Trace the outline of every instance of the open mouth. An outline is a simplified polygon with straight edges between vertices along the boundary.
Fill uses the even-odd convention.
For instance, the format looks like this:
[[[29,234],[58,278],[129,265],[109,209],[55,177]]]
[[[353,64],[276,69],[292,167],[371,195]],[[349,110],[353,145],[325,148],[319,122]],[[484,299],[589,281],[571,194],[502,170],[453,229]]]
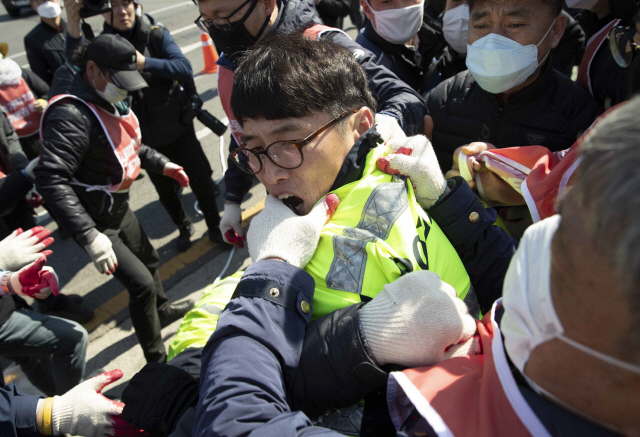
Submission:
[[[283,204],[291,209],[296,215],[301,215],[302,211],[303,199],[299,198],[299,197],[288,194],[284,194],[278,197],[283,203]]]

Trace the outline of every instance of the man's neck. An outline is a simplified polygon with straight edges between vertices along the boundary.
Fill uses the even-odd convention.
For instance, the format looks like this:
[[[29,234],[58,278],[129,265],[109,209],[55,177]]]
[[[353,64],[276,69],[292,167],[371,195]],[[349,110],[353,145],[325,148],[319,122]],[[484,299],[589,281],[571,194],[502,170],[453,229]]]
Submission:
[[[60,26],[61,21],[61,17],[60,15],[54,18],[45,18],[41,17],[41,21],[56,30],[58,30]]]

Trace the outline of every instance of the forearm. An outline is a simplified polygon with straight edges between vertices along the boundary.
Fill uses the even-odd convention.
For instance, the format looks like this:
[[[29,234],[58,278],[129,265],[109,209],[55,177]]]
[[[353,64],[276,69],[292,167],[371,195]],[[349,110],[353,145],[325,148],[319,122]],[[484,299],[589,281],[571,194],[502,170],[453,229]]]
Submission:
[[[139,150],[139,157],[141,161],[141,167],[149,171],[159,174],[163,174],[166,164],[170,162],[170,161],[166,156],[152,148],[146,145],[142,144]]]
[[[166,29],[163,32],[163,37],[162,58],[145,57],[145,70],[149,72],[165,78],[183,81],[191,80],[193,75],[191,64],[181,51]]]
[[[8,437],[26,437],[39,436],[36,418],[38,400],[41,399],[40,396],[32,395],[26,395],[18,391],[13,384],[0,387],[0,435]]]

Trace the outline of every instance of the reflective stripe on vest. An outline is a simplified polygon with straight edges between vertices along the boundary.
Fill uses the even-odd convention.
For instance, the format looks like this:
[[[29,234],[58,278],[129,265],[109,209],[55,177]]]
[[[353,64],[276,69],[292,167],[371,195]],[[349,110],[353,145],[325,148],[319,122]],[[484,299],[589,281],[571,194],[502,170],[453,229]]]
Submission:
[[[35,108],[36,100],[26,82],[24,78],[20,78],[20,83],[16,85],[4,85],[0,86],[0,103],[2,107],[13,127],[19,137],[27,137],[37,133],[40,125],[41,115]]]
[[[432,221],[417,203],[411,185],[384,173],[377,169],[376,160],[387,152],[384,144],[368,153],[363,178],[333,191],[340,199],[340,203],[332,219],[324,226],[316,252],[305,269],[314,279],[316,286],[313,302],[313,319],[317,318],[336,310],[361,301],[361,295],[372,299],[381,291],[384,285],[393,282],[407,272],[427,269],[438,273],[443,280],[454,287],[459,298],[465,299],[469,291],[468,305],[472,307],[478,304],[467,273],[457,253],[436,223]]]
[[[549,433],[521,394],[509,366],[499,327],[494,318],[495,310],[501,303],[500,299],[494,305],[491,315],[481,322],[477,322],[483,349],[483,355],[453,358],[432,366],[390,373],[387,395],[390,415],[398,430],[415,408],[436,432],[439,437],[500,437],[523,436],[549,437]]]
[[[181,352],[187,348],[201,348],[205,346],[209,338],[216,328],[218,320],[220,315],[231,298],[244,272],[239,271],[215,284],[210,285],[204,290],[202,298],[195,304],[194,308],[187,313],[183,319],[178,330],[169,347],[168,356],[168,362]]]
[[[591,65],[599,49],[611,30],[622,20],[616,19],[611,22],[590,38],[586,46],[585,53],[579,66],[576,82],[578,84],[586,90],[593,96],[593,91],[590,72]]]
[[[43,117],[55,103],[63,99],[73,99],[84,103],[94,114],[100,123],[111,146],[111,150],[122,168],[122,177],[119,183],[114,185],[89,185],[73,180],[72,184],[85,187],[89,191],[100,190],[109,194],[114,192],[127,191],[140,172],[140,160],[138,154],[141,142],[141,134],[138,120],[132,110],[125,116],[112,114],[91,103],[69,94],[62,94],[54,97],[49,101],[49,105],[43,113]],[[41,126],[40,133],[41,139],[43,139],[43,129]]]

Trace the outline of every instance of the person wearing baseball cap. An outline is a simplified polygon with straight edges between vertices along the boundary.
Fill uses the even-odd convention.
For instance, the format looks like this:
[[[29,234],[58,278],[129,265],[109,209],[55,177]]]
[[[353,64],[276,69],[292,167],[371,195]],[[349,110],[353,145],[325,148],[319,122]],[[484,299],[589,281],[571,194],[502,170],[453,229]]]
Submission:
[[[158,273],[159,257],[129,206],[129,189],[142,168],[172,178],[185,188],[190,182],[183,169],[160,153],[142,143],[139,121],[131,109],[129,93],[149,86],[136,69],[136,50],[128,41],[118,35],[104,34],[78,47],[70,63],[66,64],[56,72],[51,89],[49,105],[43,114],[40,135],[43,140],[40,163],[35,169],[37,189],[56,216],[85,250],[100,273],[114,276],[127,287],[130,294],[129,304],[133,325],[147,361],[165,362],[166,354],[160,333],[161,327],[181,318],[194,303],[169,304]]]
[[[150,86],[130,92],[132,97],[131,106],[139,119],[143,142],[185,168],[193,182],[192,189],[209,231],[209,239],[223,247],[228,246],[224,241],[219,228],[220,218],[216,200],[217,186],[212,178],[213,170],[196,135],[193,119],[195,114],[187,108],[202,107],[202,101],[199,97],[193,79],[193,71],[190,62],[181,51],[168,30],[150,15],[142,13],[142,6],[139,0],[110,0],[110,8],[101,14],[104,19],[103,34],[120,35],[135,47],[135,66]],[[179,231],[176,241],[177,251],[184,252],[192,245],[191,238],[195,230],[191,220],[184,207],[182,193],[177,183],[157,175],[148,174],[158,194],[160,202]],[[88,6],[80,0],[64,0],[69,25],[65,49],[68,55],[85,39],[93,38],[87,29],[80,26],[80,12]],[[126,58],[122,58],[129,63],[134,58]]]

